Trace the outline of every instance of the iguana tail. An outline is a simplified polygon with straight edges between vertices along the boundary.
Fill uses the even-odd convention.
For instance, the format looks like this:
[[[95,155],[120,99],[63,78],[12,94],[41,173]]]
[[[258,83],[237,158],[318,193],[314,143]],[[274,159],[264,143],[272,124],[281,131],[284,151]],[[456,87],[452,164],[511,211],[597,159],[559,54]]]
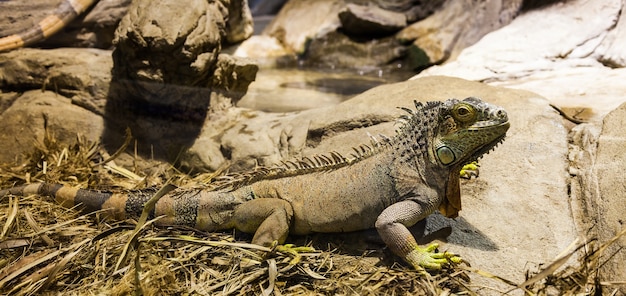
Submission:
[[[84,12],[93,4],[98,0],[64,0],[53,13],[39,22],[36,27],[30,28],[24,31],[6,37],[0,38],[0,51],[6,51],[33,44],[47,38],[60,30],[64,27],[76,17]]]
[[[39,183],[34,183],[15,187],[7,189],[0,190],[0,198],[4,197],[10,194],[20,196],[26,196],[36,194],[51,197],[64,207],[71,208],[78,206],[84,213],[89,213],[102,210],[105,210],[108,215],[117,220],[121,220],[131,216],[138,216],[141,212],[143,208],[143,204],[156,192],[156,189],[136,190],[116,193],[112,192],[89,190],[70,187],[59,184]]]
[[[173,190],[162,196],[154,206],[149,215],[150,219],[162,216],[156,224],[167,225],[183,225],[209,231],[231,228],[230,220],[232,211],[244,201],[229,192],[212,191],[197,189]],[[40,183],[36,183],[14,187],[9,189],[0,190],[0,199],[8,195],[25,196],[36,194],[54,198],[58,203],[67,208],[80,208],[84,214],[101,210],[106,216],[116,220],[123,220],[129,218],[136,218],[140,216],[147,201],[157,193],[158,188],[150,188],[138,190],[128,190],[117,192],[100,191],[75,188],[58,184]]]

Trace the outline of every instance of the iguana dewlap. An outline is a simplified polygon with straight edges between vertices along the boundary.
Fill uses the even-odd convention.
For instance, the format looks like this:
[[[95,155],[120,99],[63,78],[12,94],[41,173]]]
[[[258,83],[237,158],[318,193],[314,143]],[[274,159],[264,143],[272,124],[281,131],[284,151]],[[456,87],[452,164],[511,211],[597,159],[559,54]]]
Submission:
[[[313,232],[347,232],[375,227],[384,241],[390,249],[415,267],[440,268],[442,264],[459,259],[445,254],[432,253],[432,248],[421,249],[407,228],[439,209],[447,216],[455,217],[460,209],[459,172],[463,165],[476,160],[503,140],[509,127],[507,113],[501,108],[484,102],[476,98],[461,100],[452,99],[442,102],[416,103],[416,110],[404,109],[409,113],[399,118],[400,126],[393,138],[383,137],[371,146],[360,146],[352,157],[346,159],[337,152],[287,163],[279,167],[256,170],[218,188],[175,189],[162,197],[157,203],[151,217],[165,216],[157,222],[164,225],[184,225],[207,231],[235,228],[243,232],[254,233],[253,244],[269,245],[276,241],[283,244],[288,234],[305,234]],[[71,188],[52,184],[31,184],[0,191],[0,197],[10,194],[20,195],[33,194],[50,195],[67,207],[81,204],[86,212],[104,209],[116,220],[139,216],[145,202],[155,193],[154,189],[110,193]]]
[[[49,37],[60,30],[75,18],[86,10],[98,0],[63,0],[61,4],[49,16],[38,22],[36,27],[26,29],[21,32],[8,36],[0,38],[0,52],[7,51],[21,47],[31,45]]]

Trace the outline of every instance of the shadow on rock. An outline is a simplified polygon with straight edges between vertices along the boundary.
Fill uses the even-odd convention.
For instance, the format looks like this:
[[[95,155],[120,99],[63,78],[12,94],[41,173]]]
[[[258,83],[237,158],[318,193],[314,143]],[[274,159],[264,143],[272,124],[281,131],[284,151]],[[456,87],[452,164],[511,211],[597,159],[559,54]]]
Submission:
[[[218,114],[231,107],[246,93],[248,85],[255,79],[257,66],[221,53],[222,42],[230,41],[227,20],[231,11],[224,11],[219,4],[202,1],[181,2],[175,1],[166,1],[157,6],[151,5],[151,1],[134,1],[125,17],[121,21],[117,31],[116,47],[113,53],[112,77],[105,112],[106,123],[103,138],[109,149],[121,145],[124,129],[129,128],[139,144],[137,148],[141,154],[174,162],[185,149],[189,148],[198,137],[210,113]],[[174,16],[180,21],[168,22]]]
[[[462,217],[451,219],[446,218],[437,213],[429,216],[428,218],[416,224],[411,230],[414,235],[418,240],[418,244],[427,244],[435,240],[439,240],[475,249],[486,251],[495,251],[499,250],[498,245],[483,232],[475,227]]]
[[[200,132],[209,107],[208,100],[205,104],[192,107],[175,106],[150,102],[143,97],[134,96],[128,93],[128,88],[140,88],[139,85],[146,86],[146,83],[125,80],[125,81],[112,81],[109,96],[105,109],[105,129],[102,137],[104,142],[110,150],[121,146],[124,140],[123,133],[126,128],[130,129],[133,136],[139,141],[138,152],[143,155],[149,155],[160,159],[173,160],[185,147],[189,147]],[[154,90],[160,87],[164,98],[176,92],[178,97],[191,92],[209,97],[211,92],[209,89],[202,89],[180,86],[152,84],[146,88]],[[159,92],[153,92],[152,97],[159,97]]]

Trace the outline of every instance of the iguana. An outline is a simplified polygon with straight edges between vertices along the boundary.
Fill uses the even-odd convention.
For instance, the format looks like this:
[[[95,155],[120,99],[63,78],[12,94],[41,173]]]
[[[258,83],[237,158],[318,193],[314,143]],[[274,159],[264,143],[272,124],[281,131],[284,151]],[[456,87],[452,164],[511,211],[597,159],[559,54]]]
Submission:
[[[415,103],[416,110],[402,108],[408,113],[400,117],[396,135],[391,138],[381,136],[369,145],[360,145],[350,157],[345,157],[336,152],[288,162],[272,168],[258,169],[249,173],[224,179],[212,188],[208,185],[190,189],[174,189],[158,199],[151,217],[163,216],[157,223],[163,225],[183,225],[206,231],[214,231],[234,228],[240,231],[254,234],[252,243],[266,246],[277,243],[284,243],[288,234],[300,235],[315,232],[329,233],[354,231],[375,227],[390,250],[418,269],[438,269],[451,262],[461,262],[461,258],[446,252],[435,253],[436,245],[420,248],[407,228],[438,209],[447,217],[456,217],[461,209],[459,182],[459,172],[462,166],[478,159],[502,141],[510,125],[505,109],[471,97],[463,100],[451,99],[444,102]],[[86,212],[104,210],[116,220],[139,216],[146,201],[155,193],[156,189],[119,192],[101,192],[43,183],[26,185],[0,191],[0,198],[9,194],[18,195],[40,194],[53,197],[64,206],[71,207],[81,205]]]
[[[30,28],[18,33],[8,36],[0,38],[0,51],[7,51],[36,43],[47,38],[60,30],[64,27],[76,17],[84,12],[98,0],[63,0],[54,12],[39,22],[36,27]]]

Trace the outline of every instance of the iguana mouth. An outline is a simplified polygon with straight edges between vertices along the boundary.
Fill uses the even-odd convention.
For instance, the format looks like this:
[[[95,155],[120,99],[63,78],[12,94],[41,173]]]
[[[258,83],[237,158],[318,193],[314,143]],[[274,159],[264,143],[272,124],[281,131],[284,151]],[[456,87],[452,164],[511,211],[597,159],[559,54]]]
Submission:
[[[506,136],[506,132],[510,127],[510,123],[511,122],[507,121],[496,125],[475,125],[469,128],[468,130],[476,131],[488,129],[492,129],[496,131],[501,131],[501,135],[486,143],[486,144],[479,147],[471,154],[472,156],[468,161],[468,163],[477,160],[495,148],[499,144],[503,142]]]
[[[499,131],[497,130],[502,130],[502,134],[506,133],[510,127],[510,122],[508,121],[503,121],[505,122],[499,121],[491,120],[489,121],[481,121],[474,124],[468,127],[467,129],[471,131],[475,131],[494,130]]]

